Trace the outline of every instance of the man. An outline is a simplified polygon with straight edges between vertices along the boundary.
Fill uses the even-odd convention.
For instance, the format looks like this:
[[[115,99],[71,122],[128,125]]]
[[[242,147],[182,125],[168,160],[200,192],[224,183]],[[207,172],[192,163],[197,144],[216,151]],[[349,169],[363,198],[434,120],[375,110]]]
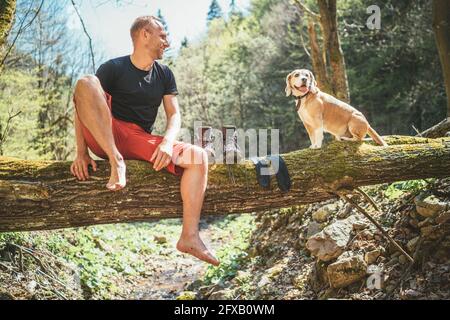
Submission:
[[[74,93],[74,101],[76,106],[75,123],[77,155],[71,167],[72,174],[82,181],[89,178],[88,168],[90,164],[96,172],[96,164],[89,155],[88,148],[98,156],[109,160],[111,168],[111,175],[106,187],[112,191],[118,191],[126,186],[126,170],[125,159],[137,159],[151,162],[155,170],[159,171],[165,168],[174,175],[181,175],[181,195],[183,202],[183,229],[176,248],[182,252],[188,253],[202,260],[217,266],[219,262],[206,248],[199,235],[199,220],[207,183],[208,164],[206,152],[198,146],[174,141],[181,127],[181,119],[177,97],[177,89],[174,75],[168,67],[155,60],[162,59],[164,51],[169,45],[166,32],[158,19],[151,16],[144,16],[136,19],[130,31],[134,49],[131,55],[110,60],[99,67],[96,76],[86,76],[77,81]],[[158,109],[162,101],[167,118],[166,134],[162,137],[151,134]],[[193,162],[193,158],[203,160]]]

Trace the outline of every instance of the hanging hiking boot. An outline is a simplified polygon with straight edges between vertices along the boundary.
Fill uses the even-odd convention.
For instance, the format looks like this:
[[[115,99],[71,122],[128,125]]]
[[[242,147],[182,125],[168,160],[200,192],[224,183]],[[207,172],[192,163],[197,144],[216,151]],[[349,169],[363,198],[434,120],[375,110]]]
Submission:
[[[222,131],[224,151],[224,160],[226,164],[233,164],[238,163],[244,158],[237,142],[237,134],[236,127],[232,125],[222,126]]]
[[[208,163],[210,164],[214,164],[215,162],[215,153],[214,149],[212,145],[213,141],[212,131],[212,127],[207,126],[203,126],[198,128],[198,133],[199,139],[201,143],[201,147],[207,152],[208,158]]]

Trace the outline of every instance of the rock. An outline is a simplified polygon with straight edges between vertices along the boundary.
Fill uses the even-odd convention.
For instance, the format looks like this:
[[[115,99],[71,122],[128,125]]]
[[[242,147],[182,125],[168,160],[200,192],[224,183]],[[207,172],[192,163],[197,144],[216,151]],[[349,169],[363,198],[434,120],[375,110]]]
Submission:
[[[239,270],[239,272],[238,270],[234,279],[236,282],[241,284],[242,283],[246,282],[250,280],[252,275],[250,272]]]
[[[203,286],[203,281],[199,279],[196,280],[188,284],[185,288],[188,291],[192,291],[197,290],[201,287]]]
[[[368,224],[361,221],[360,221],[353,223],[353,230],[358,231],[364,230],[364,229],[368,228]]]
[[[271,268],[266,271],[269,279],[273,279],[277,277],[283,270],[285,266],[281,264],[278,264]]]
[[[314,221],[313,221],[308,224],[307,233],[307,237],[308,239],[312,236],[318,233],[322,230],[322,225]]]
[[[397,265],[399,261],[399,258],[398,257],[394,257],[385,264],[386,267],[391,267]]]
[[[409,216],[413,219],[416,220],[418,217],[417,213],[415,212],[417,211],[412,210],[409,212]]]
[[[411,253],[413,253],[415,249],[420,238],[420,236],[418,236],[408,241],[407,246],[408,251]]]
[[[33,280],[31,281],[27,284],[27,290],[32,294],[34,294],[37,286],[37,282]]]
[[[442,225],[436,225],[434,226],[430,226],[424,227],[420,229],[422,236],[430,240],[433,240],[438,239],[443,236],[444,236],[446,232],[445,228],[441,228]],[[444,227],[445,225],[445,224],[443,225]]]
[[[386,292],[390,294],[391,293],[395,290],[395,286],[394,285],[390,285],[386,287]]]
[[[234,291],[225,289],[226,290],[217,291],[211,294],[208,298],[208,300],[232,300],[233,298],[233,292]]]
[[[430,235],[431,235],[435,228],[432,226],[426,226],[428,227],[424,227],[420,229],[421,233],[424,237],[426,237]]]
[[[313,220],[320,223],[325,222],[327,221],[331,214],[337,211],[337,205],[335,204],[329,204],[331,205],[327,205],[320,208],[315,212],[312,215]]]
[[[432,224],[433,220],[432,218],[426,218],[426,219],[418,223],[418,227],[421,228]]]
[[[374,236],[372,232],[368,230],[364,230],[359,233],[359,237],[362,239],[369,240],[373,240],[374,238]]]
[[[416,207],[417,212],[422,216],[427,218],[436,216],[440,211],[444,211],[448,208],[448,204],[442,201],[438,198],[433,195],[429,195],[428,193],[420,193],[414,200]]]
[[[266,275],[263,275],[261,279],[258,283],[258,287],[261,288],[262,288],[271,283],[271,282],[270,278]]]
[[[306,244],[306,248],[321,261],[329,261],[338,257],[344,252],[344,249],[350,239],[353,224],[358,220],[355,216],[352,216],[343,220],[339,220],[328,226],[320,232],[309,238]]]
[[[422,294],[419,292],[415,290],[411,289],[409,289],[402,291],[400,294],[401,299],[405,300],[408,299],[415,299],[419,298]]]
[[[0,292],[0,300],[15,300],[15,297],[8,292]]]
[[[295,288],[300,289],[304,289],[307,284],[308,280],[308,278],[305,274],[301,274],[300,272],[300,274],[293,278],[292,280],[292,284]]]
[[[203,298],[201,299],[205,299],[208,297],[214,292],[216,292],[224,289],[224,284],[221,282],[219,282],[219,283],[211,285],[205,286],[200,287],[197,291],[199,292],[199,295]]]
[[[409,219],[409,221],[408,221],[410,226],[415,227],[413,228],[418,228],[418,224],[419,222],[415,219]]]
[[[381,255],[381,250],[379,249],[377,249],[366,253],[364,259],[367,264],[370,265],[376,262],[377,258]]]
[[[450,211],[446,212],[444,212],[438,216],[435,220],[436,223],[439,224],[448,223],[446,222],[450,221]]]
[[[402,264],[406,264],[408,262],[408,258],[404,255],[400,255],[398,259],[398,261]]]
[[[163,244],[167,243],[167,238],[163,236],[154,236],[154,240],[159,244]]]
[[[362,256],[357,254],[356,256],[341,258],[337,261],[331,264],[327,268],[327,274],[330,285],[333,288],[343,288],[358,281],[362,279],[366,276],[367,266]]]
[[[182,292],[176,299],[177,300],[194,300],[198,297],[197,296],[196,292],[190,291],[184,291],[186,292]]]

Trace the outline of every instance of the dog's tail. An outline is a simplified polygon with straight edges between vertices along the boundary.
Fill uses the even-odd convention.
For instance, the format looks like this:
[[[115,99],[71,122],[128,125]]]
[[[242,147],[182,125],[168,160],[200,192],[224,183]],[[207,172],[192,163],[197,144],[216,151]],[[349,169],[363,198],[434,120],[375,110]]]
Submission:
[[[368,131],[369,136],[378,144],[382,146],[388,146],[386,142],[382,139],[382,137],[378,135],[378,134],[373,128],[369,126]]]

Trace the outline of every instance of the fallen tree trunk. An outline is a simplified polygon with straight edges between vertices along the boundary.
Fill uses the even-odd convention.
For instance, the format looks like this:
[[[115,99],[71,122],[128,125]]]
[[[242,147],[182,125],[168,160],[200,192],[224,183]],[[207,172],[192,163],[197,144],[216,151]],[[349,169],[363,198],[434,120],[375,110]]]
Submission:
[[[292,190],[287,193],[281,193],[273,179],[270,190],[263,189],[257,184],[254,167],[250,162],[234,166],[235,183],[229,182],[226,165],[214,165],[210,167],[208,189],[202,214],[214,215],[251,212],[317,202],[335,197],[333,190],[404,180],[450,176],[450,138],[434,139],[392,136],[385,138],[390,147],[381,147],[366,143],[333,142],[319,150],[301,150],[283,155],[292,179]],[[111,223],[140,221],[155,219],[181,217],[182,210],[178,178],[166,173],[155,173],[146,162],[128,161],[128,184],[125,190],[115,193],[108,191],[105,186],[109,176],[107,162],[100,161],[98,170],[89,181],[79,182],[69,172],[70,162],[30,161],[0,157],[0,232],[52,229]]]

